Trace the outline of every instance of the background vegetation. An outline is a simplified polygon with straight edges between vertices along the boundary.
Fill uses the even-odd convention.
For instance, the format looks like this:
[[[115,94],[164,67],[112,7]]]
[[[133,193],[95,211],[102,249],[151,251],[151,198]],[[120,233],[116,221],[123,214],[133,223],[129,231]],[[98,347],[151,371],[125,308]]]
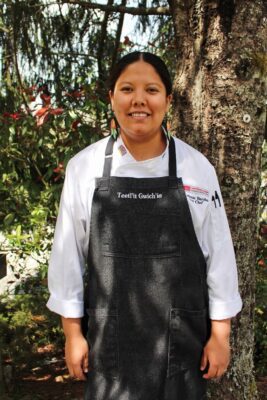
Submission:
[[[13,391],[11,380],[15,381],[25,362],[30,370],[35,362],[35,356],[42,347],[49,345],[56,351],[62,351],[64,344],[59,318],[45,307],[48,298],[47,281],[47,268],[66,164],[71,157],[86,146],[109,133],[109,115],[107,82],[111,68],[118,57],[132,49],[156,49],[163,56],[168,50],[169,58],[165,60],[170,64],[174,62],[173,30],[169,17],[141,17],[139,21],[139,44],[128,37],[121,37],[124,15],[58,3],[48,8],[48,1],[10,1],[0,3],[0,79],[1,83],[0,96],[0,221],[1,225],[0,252],[8,258],[8,278],[3,278],[0,299],[0,393]],[[146,29],[152,18],[159,30],[149,39]],[[35,261],[35,269],[29,268],[29,261]],[[149,44],[141,44],[144,33]],[[12,367],[12,379],[9,372]]]
[[[66,4],[58,2],[52,7],[47,7],[48,1],[11,1],[3,1],[0,6],[0,77],[1,81],[0,100],[0,195],[1,251],[8,254],[9,264],[16,281],[7,283],[7,292],[0,297],[0,349],[3,365],[13,365],[15,374],[22,364],[30,361],[41,346],[52,344],[57,348],[63,348],[63,340],[58,317],[47,310],[45,306],[48,296],[46,277],[48,259],[64,176],[65,167],[69,159],[80,150],[109,132],[109,112],[107,94],[107,87],[109,72],[117,58],[130,50],[138,48],[156,52],[163,57],[173,71],[176,58],[172,23],[169,15],[139,16],[139,44],[131,37],[121,37],[124,15]],[[266,307],[267,267],[266,239],[267,233],[266,196],[266,151],[265,147],[262,178],[262,205],[260,214],[257,271],[258,278],[257,287],[255,360],[258,375],[266,375],[267,355],[267,311]],[[28,256],[38,260],[34,274],[25,272]],[[149,27],[150,31],[145,47],[140,41]],[[148,5],[145,0],[138,3],[141,9]],[[159,6],[160,2],[156,0],[150,4],[154,7]],[[151,30],[151,25],[159,28]]]

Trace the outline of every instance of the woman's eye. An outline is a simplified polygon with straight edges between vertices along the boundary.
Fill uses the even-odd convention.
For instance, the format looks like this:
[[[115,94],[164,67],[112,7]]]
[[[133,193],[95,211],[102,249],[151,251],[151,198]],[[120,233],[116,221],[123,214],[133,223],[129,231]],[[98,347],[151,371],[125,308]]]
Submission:
[[[159,92],[158,91],[158,89],[153,87],[149,88],[148,87],[148,92],[153,93]]]
[[[129,92],[133,90],[132,89],[131,87],[123,87],[122,86],[121,91],[125,92]]]

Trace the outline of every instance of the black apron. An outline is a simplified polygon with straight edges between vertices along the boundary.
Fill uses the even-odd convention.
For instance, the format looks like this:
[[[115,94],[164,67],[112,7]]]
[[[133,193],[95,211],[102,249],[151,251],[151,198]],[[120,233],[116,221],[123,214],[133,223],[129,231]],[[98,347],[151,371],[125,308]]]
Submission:
[[[203,347],[209,337],[210,329],[208,314],[208,298],[206,280],[206,265],[204,257],[196,237],[188,204],[181,179],[176,177],[176,161],[175,144],[172,138],[169,143],[169,176],[156,178],[135,178],[110,176],[114,140],[110,137],[106,149],[103,177],[97,179],[92,205],[88,261],[88,286],[86,292],[86,305],[89,318],[88,326],[89,362],[90,369],[86,385],[85,400],[201,400],[206,398],[206,383],[200,370],[200,364]]]

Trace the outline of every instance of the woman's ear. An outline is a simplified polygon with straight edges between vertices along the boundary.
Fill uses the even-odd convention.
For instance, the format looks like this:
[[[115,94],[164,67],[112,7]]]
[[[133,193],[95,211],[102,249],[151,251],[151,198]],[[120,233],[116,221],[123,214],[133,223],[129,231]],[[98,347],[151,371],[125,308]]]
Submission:
[[[113,109],[113,93],[110,89],[109,92],[109,97],[111,105],[112,111]]]
[[[170,108],[173,97],[171,93],[170,95],[167,96],[167,103],[166,112],[168,112],[169,108]]]

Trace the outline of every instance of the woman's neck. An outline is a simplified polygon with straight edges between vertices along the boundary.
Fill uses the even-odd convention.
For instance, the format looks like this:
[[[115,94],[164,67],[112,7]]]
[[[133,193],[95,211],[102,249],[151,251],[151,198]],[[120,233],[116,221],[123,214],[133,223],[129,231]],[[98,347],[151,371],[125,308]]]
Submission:
[[[142,161],[156,157],[161,155],[164,151],[166,147],[166,138],[164,134],[157,135],[150,138],[146,138],[141,140],[135,140],[126,135],[121,131],[121,137],[125,145],[129,152],[134,158],[137,161]]]

